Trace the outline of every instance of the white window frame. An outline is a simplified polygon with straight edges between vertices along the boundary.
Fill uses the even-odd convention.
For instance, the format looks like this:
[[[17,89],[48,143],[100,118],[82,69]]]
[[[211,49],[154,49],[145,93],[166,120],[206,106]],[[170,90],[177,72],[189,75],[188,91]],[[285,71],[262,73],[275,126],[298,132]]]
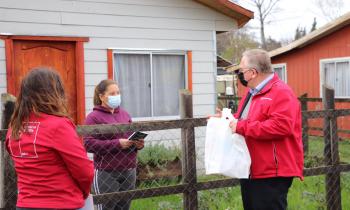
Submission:
[[[183,55],[185,59],[185,87],[187,90],[189,86],[188,82],[188,61],[187,52],[189,51],[181,50],[159,49],[154,49],[134,48],[112,48],[113,52],[112,60],[113,66],[113,80],[118,81],[116,77],[115,72],[116,72],[114,55],[117,54],[137,54],[150,55],[150,59],[151,79],[151,84],[153,83],[152,79],[152,55]],[[180,112],[179,115],[169,116],[163,116],[141,117],[132,117],[133,121],[139,121],[160,120],[165,120],[180,119]],[[151,114],[153,115],[154,111],[153,110],[153,91],[151,91]]]
[[[288,82],[287,77],[287,64],[285,63],[280,63],[276,64],[272,64],[272,68],[275,73],[275,68],[279,68],[283,67],[281,68],[285,70],[284,71],[285,79],[281,78],[280,79],[286,83],[288,83],[287,80]]]
[[[350,57],[338,57],[334,58],[320,59],[319,65],[320,69],[319,68],[320,84],[320,96],[322,99],[323,95],[323,91],[322,87],[324,83],[325,79],[325,75],[324,68],[325,63],[331,63],[344,62],[345,61],[349,62],[349,67],[350,65]],[[345,99],[350,98],[350,96],[335,96],[335,98],[343,98]]]

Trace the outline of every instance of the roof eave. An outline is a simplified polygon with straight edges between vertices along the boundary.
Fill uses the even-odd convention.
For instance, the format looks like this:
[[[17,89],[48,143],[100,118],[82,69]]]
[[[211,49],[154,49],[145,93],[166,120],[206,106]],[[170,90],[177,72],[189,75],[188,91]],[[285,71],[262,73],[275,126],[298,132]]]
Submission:
[[[194,0],[209,7],[215,10],[236,20],[239,28],[243,27],[248,21],[254,18],[254,14],[253,12],[242,7],[228,0]]]
[[[274,50],[269,52],[270,58],[284,54],[292,50],[302,48],[320,39],[350,24],[350,12],[333,21],[303,37],[283,47]]]

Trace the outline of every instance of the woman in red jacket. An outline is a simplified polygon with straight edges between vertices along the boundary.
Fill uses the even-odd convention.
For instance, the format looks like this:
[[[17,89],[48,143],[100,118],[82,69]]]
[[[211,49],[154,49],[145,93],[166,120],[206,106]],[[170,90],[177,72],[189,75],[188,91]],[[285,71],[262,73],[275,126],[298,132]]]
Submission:
[[[77,209],[83,207],[84,201],[88,196],[93,178],[93,164],[89,159],[80,139],[76,134],[75,127],[69,117],[66,104],[66,99],[62,82],[58,74],[54,71],[42,68],[32,70],[22,81],[13,116],[12,117],[6,139],[6,147],[14,162],[15,169],[17,174],[18,189],[17,210],[32,209]]]

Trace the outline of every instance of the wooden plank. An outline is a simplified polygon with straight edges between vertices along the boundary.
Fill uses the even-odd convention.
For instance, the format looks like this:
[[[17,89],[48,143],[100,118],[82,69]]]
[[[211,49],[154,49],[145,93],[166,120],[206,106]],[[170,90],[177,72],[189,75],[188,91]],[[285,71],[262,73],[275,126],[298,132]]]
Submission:
[[[93,86],[97,85],[100,81],[108,78],[107,73],[102,73],[98,74],[85,74],[85,86]]]
[[[235,22],[232,18],[228,18],[225,16],[218,16],[216,11],[208,8],[194,8],[172,7],[168,7],[156,5],[150,6],[141,5],[133,4],[116,4],[93,2],[66,1],[62,3],[62,7],[61,11],[68,12],[80,13],[85,14],[100,14],[118,16],[127,16],[132,17],[139,16],[143,17],[166,18],[179,18],[188,19],[211,20],[216,20],[221,21],[229,19],[231,22]]]
[[[223,180],[217,180],[204,182],[200,182],[196,184],[196,188],[198,191],[214,189],[218,188],[231,187],[239,185],[239,180],[237,179],[225,179]]]
[[[308,118],[303,113],[302,118],[302,137],[304,153],[304,156],[308,154],[309,148],[309,137],[308,122]],[[301,109],[303,111],[307,111],[308,109],[307,102],[306,97],[307,99],[307,93],[306,93],[300,97]]]
[[[181,40],[165,40],[137,39],[133,39],[122,37],[124,38],[91,38],[91,41],[85,45],[85,49],[106,49],[110,48],[123,49],[147,49],[152,50],[152,49],[175,50],[180,50],[187,51],[187,50],[202,51],[213,50],[212,41],[201,41],[193,40],[195,41]],[[212,77],[212,73],[210,76]]]
[[[84,123],[86,114],[85,113],[85,75],[84,68],[85,70],[84,63],[85,65],[84,58],[84,42],[82,41],[77,41],[76,44],[75,48],[76,68],[76,87],[77,107],[76,109],[77,113],[77,124],[82,124]]]
[[[176,4],[168,5],[162,5],[156,4],[150,5],[144,5],[140,3],[128,4],[121,2],[117,3],[113,2],[103,2],[93,1],[89,2],[83,1],[52,1],[52,4],[47,4],[45,0],[36,0],[35,4],[25,1],[25,2],[18,0],[14,0],[10,1],[0,1],[0,8],[31,10],[53,12],[69,12],[89,14],[106,14],[111,15],[134,16],[156,17],[179,18],[199,19],[222,20],[230,19],[233,23],[233,19],[223,15],[221,16],[213,10],[206,7],[185,7],[177,2]]]
[[[193,210],[198,209],[198,199],[197,190],[194,188],[197,182],[196,167],[196,158],[195,135],[194,128],[193,124],[181,129],[182,149],[182,172],[183,180],[187,185],[187,189],[184,193],[184,201],[183,203],[184,209]],[[180,109],[180,115],[181,119],[193,118],[193,106],[192,95],[190,90],[181,90],[179,99]]]
[[[7,87],[7,83],[6,85],[7,81],[7,77],[6,74],[0,74],[0,80],[1,84],[0,82],[0,87],[4,88]],[[5,92],[7,92],[6,90]]]
[[[215,101],[216,94],[195,94],[197,95],[193,95],[193,104],[198,105],[213,105],[213,101]]]
[[[77,132],[81,135],[85,136],[86,135],[91,135],[95,133],[104,134],[109,134],[113,133],[140,130],[146,131],[159,130],[163,130],[179,128],[185,128],[193,126],[197,127],[202,126],[206,126],[207,123],[206,118],[196,118],[192,119],[167,120],[165,120],[138,122],[134,122],[130,124],[116,124],[94,125],[85,125],[77,126]]]
[[[114,79],[113,64],[113,59],[114,61],[113,54],[113,50],[111,49],[107,49],[107,71],[108,79],[114,80],[112,79]]]
[[[73,1],[76,2],[82,2],[99,3],[103,3],[107,5],[126,5],[147,6],[152,7],[150,6],[172,7],[185,8],[202,9],[206,7],[194,2],[186,0],[175,0],[177,1],[171,0],[83,0]],[[57,0],[47,5],[47,0],[36,0],[35,3],[28,1],[16,0],[12,0],[10,1],[1,1],[0,7],[9,8],[15,8],[32,9],[52,11],[62,11],[62,2]]]
[[[307,98],[302,100],[306,100],[308,102],[322,102],[322,98]],[[335,100],[334,98],[335,102],[350,102],[350,99],[346,98],[335,98]],[[299,100],[301,99],[299,96]]]
[[[26,22],[43,23],[60,24],[61,22],[60,12],[37,11],[30,10],[14,9],[4,9],[0,8],[0,19],[3,21],[8,21],[13,23],[14,22]]]
[[[94,201],[96,204],[102,202],[107,199],[112,199],[129,198],[136,199],[152,197],[182,193],[188,189],[188,184],[179,184],[179,185],[163,187],[135,190],[124,192],[108,193],[106,194],[94,195]],[[231,179],[213,180],[214,181],[198,182],[195,186],[196,191],[208,190],[227,187],[233,187],[239,185],[239,179]],[[335,166],[328,166],[304,169],[304,176],[317,176],[322,175],[330,171],[349,172],[350,170],[350,164],[343,164]]]
[[[193,62],[193,73],[213,73],[216,69],[214,68],[214,64],[211,62]]]
[[[4,60],[0,60],[0,74],[5,75],[6,75],[6,61]],[[6,81],[4,81],[5,84],[2,83],[2,81],[0,81],[0,87],[6,84]],[[0,51],[6,52],[4,51],[6,50],[2,50],[0,47]]]
[[[107,74],[107,63],[106,61],[100,62],[102,61],[85,61],[85,73],[88,74]],[[104,54],[106,54],[106,50],[104,50]]]
[[[214,101],[212,105],[203,105],[195,104],[194,115],[196,117],[200,117],[207,116],[209,114],[214,112],[215,108],[215,104]],[[204,127],[206,125],[205,123]]]
[[[101,37],[102,38],[124,38],[135,39],[158,40],[181,40],[194,41],[198,40],[205,41],[213,41],[212,35],[212,31],[208,30],[194,30],[190,29],[184,30],[178,30],[158,28],[139,28],[124,26],[126,27],[101,27],[78,25],[62,25],[42,23],[24,22],[16,22],[16,27],[14,28],[12,22],[2,22],[0,19],[0,24],[2,31],[10,31],[14,34],[23,34],[24,32],[28,32],[35,31],[36,34],[42,34],[55,36],[59,35],[70,36],[87,36],[93,38]],[[102,49],[105,50],[106,48]]]
[[[96,2],[116,4],[127,4],[136,5],[153,6],[157,6],[172,7],[191,8],[202,8],[207,7],[193,1],[183,0],[175,0],[177,1],[171,0],[85,0],[83,1],[90,2]]]
[[[324,149],[324,158],[326,166],[333,165],[339,165],[338,135],[337,137],[337,118],[334,116],[324,116],[324,128],[323,133],[325,146]],[[341,193],[340,176],[340,172],[336,170],[330,170],[326,172],[325,184],[326,182],[326,201],[328,210],[335,209],[341,209]],[[325,110],[333,109],[335,108],[334,95],[334,90],[326,86],[323,86],[323,105]]]
[[[90,38],[86,37],[77,37],[59,36],[38,36],[20,35],[0,35],[0,38],[3,39],[22,40],[31,40],[38,41],[36,40],[45,41],[51,41],[55,42],[56,41],[60,42],[65,41],[71,41],[84,42],[88,42]]]
[[[0,60],[4,61],[6,59],[5,55],[5,51],[4,47],[0,47]],[[0,42],[3,42],[1,39]]]
[[[134,190],[121,192],[111,193],[107,193],[93,196],[94,202],[94,204],[98,204],[102,203],[107,200],[131,199],[144,198],[160,196],[184,193],[182,192],[186,191],[187,185],[185,184],[181,184],[181,185],[153,188],[138,190]]]
[[[323,128],[317,127],[308,127],[309,130],[323,131]],[[342,133],[346,133],[350,134],[350,130],[338,129],[337,132]]]
[[[213,73],[194,73],[193,78],[193,83],[195,84],[199,84],[208,83],[212,84],[216,82],[216,78],[213,75]]]
[[[342,116],[346,116],[350,115],[350,109],[338,109],[334,110],[334,115],[337,117]]]
[[[303,114],[306,118],[311,119],[324,118],[324,117],[332,114],[332,111],[328,110],[324,110],[322,111],[302,111],[302,116]]]
[[[8,129],[4,129],[0,130],[0,141],[5,141],[7,130]]]
[[[61,24],[75,25],[98,26],[109,26],[125,27],[148,28],[154,28],[177,29],[183,29],[206,30],[215,30],[215,21],[209,20],[180,19],[172,18],[159,18],[147,17],[125,16],[104,15],[96,14],[89,14],[73,13],[61,12]]]
[[[214,52],[215,51],[210,51],[206,52],[193,52],[193,62],[208,62],[212,64],[215,62],[216,62],[216,58]]]
[[[214,84],[193,84],[193,94],[207,94],[216,93],[215,86]],[[215,103],[214,101],[213,104]]]
[[[193,91],[192,86],[193,88],[193,81],[192,64],[192,51],[187,51],[187,79],[187,89],[191,92]]]

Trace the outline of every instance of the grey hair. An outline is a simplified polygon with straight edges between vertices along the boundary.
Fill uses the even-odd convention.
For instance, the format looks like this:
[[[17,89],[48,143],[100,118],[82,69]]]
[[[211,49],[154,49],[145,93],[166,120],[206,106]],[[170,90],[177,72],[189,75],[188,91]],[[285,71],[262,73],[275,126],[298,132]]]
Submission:
[[[247,60],[247,64],[249,68],[253,68],[260,72],[265,73],[270,73],[272,72],[271,63],[271,59],[267,51],[260,49],[249,49],[251,50],[246,50],[243,54],[243,58],[244,56]]]

